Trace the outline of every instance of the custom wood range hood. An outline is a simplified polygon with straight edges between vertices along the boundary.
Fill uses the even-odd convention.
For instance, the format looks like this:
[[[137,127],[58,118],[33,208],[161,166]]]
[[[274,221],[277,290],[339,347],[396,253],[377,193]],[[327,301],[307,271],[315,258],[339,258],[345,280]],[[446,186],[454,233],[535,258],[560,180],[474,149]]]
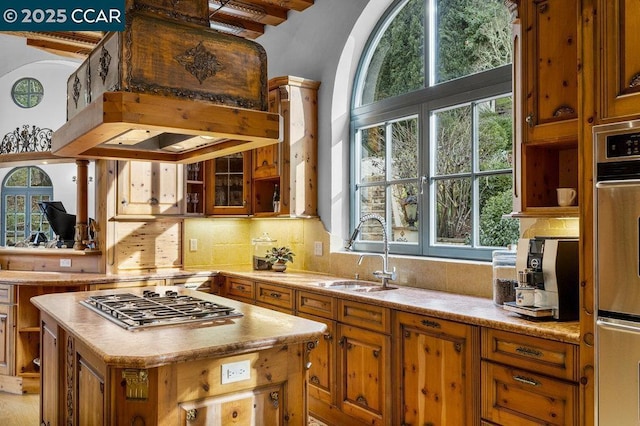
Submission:
[[[209,28],[209,9],[207,1],[132,0],[127,2],[125,31],[107,35],[93,50],[67,82],[67,122],[52,135],[52,152],[58,156],[89,159],[104,158],[190,163],[280,142],[280,115],[267,112],[268,104],[266,54],[263,48],[253,41],[218,32]]]

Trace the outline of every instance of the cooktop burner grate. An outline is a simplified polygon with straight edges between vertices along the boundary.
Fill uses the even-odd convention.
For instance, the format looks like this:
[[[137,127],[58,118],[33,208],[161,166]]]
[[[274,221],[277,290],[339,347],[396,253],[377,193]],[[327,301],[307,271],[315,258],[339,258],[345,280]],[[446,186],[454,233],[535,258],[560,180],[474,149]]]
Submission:
[[[91,296],[79,303],[87,307],[124,328],[131,330],[145,327],[178,324],[182,324],[240,317],[241,313],[232,308],[209,301],[186,295],[179,295],[177,291],[169,290],[163,295],[153,291],[145,290],[142,296],[129,293],[124,293],[105,295]]]

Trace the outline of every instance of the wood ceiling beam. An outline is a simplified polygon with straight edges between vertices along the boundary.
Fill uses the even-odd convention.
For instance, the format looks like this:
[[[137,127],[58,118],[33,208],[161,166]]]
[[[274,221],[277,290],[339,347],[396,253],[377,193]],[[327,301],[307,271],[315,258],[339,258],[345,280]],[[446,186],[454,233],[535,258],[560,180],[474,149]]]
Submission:
[[[224,32],[250,39],[254,39],[264,34],[264,25],[259,23],[225,14],[221,12],[217,12],[211,20],[211,28]]]
[[[260,23],[266,25],[278,25],[287,19],[288,10],[277,6],[266,4],[260,0],[236,0],[226,3],[222,0],[209,0],[210,10],[213,14],[210,19],[215,20],[218,13],[224,13],[228,15]],[[224,3],[224,7],[218,11],[216,10]]]
[[[314,4],[314,0],[261,0],[261,3],[264,3],[279,6],[291,10],[302,11]],[[343,1],[349,1],[345,0]]]

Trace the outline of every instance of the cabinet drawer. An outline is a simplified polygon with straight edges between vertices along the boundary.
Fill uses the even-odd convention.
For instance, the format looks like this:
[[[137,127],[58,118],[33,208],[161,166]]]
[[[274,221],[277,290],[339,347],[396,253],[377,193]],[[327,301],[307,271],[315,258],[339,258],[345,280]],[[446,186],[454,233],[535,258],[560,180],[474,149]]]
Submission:
[[[256,288],[256,300],[268,304],[284,308],[288,310],[293,310],[294,302],[294,292],[292,289],[263,283],[257,283]]]
[[[578,418],[577,413],[578,385],[536,374],[524,370],[482,361],[482,418],[503,425],[577,425]]]
[[[484,328],[482,332],[482,358],[550,375],[574,381],[578,381],[578,346],[566,343],[539,338],[508,332]]]
[[[298,312],[300,312],[315,315],[329,319],[335,319],[336,299],[330,296],[317,294],[303,291],[298,291]]]
[[[188,278],[179,278],[167,280],[167,285],[171,285],[187,289],[200,291],[208,293],[212,293],[215,287],[213,283],[212,284],[213,279],[205,277],[192,277]]]
[[[235,278],[227,278],[225,285],[225,295],[234,298],[249,299],[253,301],[255,294],[255,283],[252,281],[243,279]]]
[[[14,290],[13,285],[0,284],[0,304],[12,304],[14,299],[14,294],[13,296]]]
[[[346,300],[339,300],[338,320],[343,323],[385,333],[390,333],[390,312],[388,308],[357,302]]]

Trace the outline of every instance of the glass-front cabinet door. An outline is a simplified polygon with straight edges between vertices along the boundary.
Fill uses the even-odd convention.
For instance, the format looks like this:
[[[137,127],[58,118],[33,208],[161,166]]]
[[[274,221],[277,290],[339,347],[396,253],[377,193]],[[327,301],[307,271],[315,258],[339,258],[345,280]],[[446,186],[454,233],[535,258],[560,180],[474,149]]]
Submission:
[[[209,193],[207,197],[207,214],[231,215],[246,214],[250,213],[251,178],[250,171],[251,156],[250,152],[242,152],[209,160],[207,165],[211,172],[207,175],[208,181],[206,187]]]

